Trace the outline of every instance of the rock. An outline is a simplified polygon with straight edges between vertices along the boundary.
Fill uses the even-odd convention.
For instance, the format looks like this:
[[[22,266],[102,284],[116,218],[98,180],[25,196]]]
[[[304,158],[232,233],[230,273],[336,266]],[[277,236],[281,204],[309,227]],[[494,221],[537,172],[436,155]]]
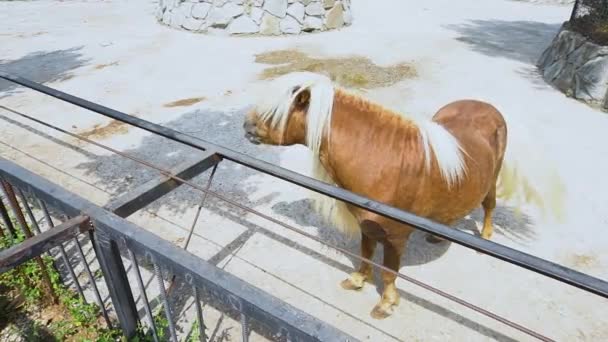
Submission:
[[[264,3],[263,9],[273,15],[280,18],[284,18],[286,16],[287,10],[287,0],[265,0]]]
[[[179,8],[171,12],[171,19],[170,24],[172,27],[181,28],[181,26],[185,20],[186,19],[180,9]]]
[[[212,6],[208,3],[197,3],[192,7],[192,11],[191,13],[192,17],[202,19],[206,18]]]
[[[179,11],[184,18],[184,19],[187,18],[191,17],[191,14],[194,3],[186,2],[182,3],[181,3],[179,7]]]
[[[249,15],[255,23],[259,25],[261,23],[264,12],[261,8],[257,7],[253,7],[251,10],[251,12]]]
[[[575,92],[583,91],[591,97],[590,101],[595,102],[602,102],[604,101],[608,91],[608,56],[599,56],[587,62],[576,71],[577,80],[581,83],[577,85]]]
[[[352,15],[350,10],[346,10],[345,8],[344,12],[344,16],[343,14],[344,19],[344,23],[347,25],[351,25],[353,20]]]
[[[310,3],[306,6],[305,13],[309,15],[320,15],[324,14],[325,11],[322,6],[321,3],[317,2],[312,2],[314,3]]]
[[[202,29],[205,22],[204,20],[193,18],[195,17],[192,17],[185,19],[182,25],[183,28],[188,30],[197,32],[201,30]]]
[[[309,32],[316,30],[320,30],[323,29],[323,23],[322,19],[317,17],[307,16],[304,21],[303,28],[304,31]]]
[[[553,85],[559,89],[567,95],[571,95],[572,91],[572,86],[574,82],[574,74],[575,69],[567,66],[567,62],[564,60],[558,60],[554,68],[549,71],[554,71],[554,77],[552,81]]]
[[[291,34],[299,34],[301,31],[301,27],[298,21],[294,18],[290,16],[286,16],[285,18],[281,20],[280,25],[280,29],[282,33]]]
[[[262,19],[262,21],[260,27],[260,33],[264,35],[280,35],[281,31],[280,30],[280,19],[268,13],[265,13]]]
[[[296,19],[299,23],[303,23],[305,14],[305,6],[298,2],[294,3],[288,7],[287,12],[289,15]]]
[[[211,9],[207,17],[207,21],[210,26],[224,28],[231,22],[233,18],[238,16],[244,13],[244,9],[243,6],[231,3],[227,3],[222,7],[215,7]]]
[[[542,54],[537,63],[544,79],[566,94],[591,104],[607,106],[608,102],[608,47],[598,45],[589,41],[579,33],[570,31],[564,25],[549,47]]]
[[[172,15],[171,14],[171,10],[167,10],[163,13],[162,22],[165,24],[170,26],[171,24],[171,19]]]
[[[329,9],[335,6],[335,0],[323,0],[323,6],[325,9]]]
[[[259,26],[255,22],[254,20],[247,16],[242,15],[231,22],[229,26],[228,25],[228,30],[230,34],[250,34],[259,32],[260,30]]]
[[[257,7],[261,7],[263,5],[264,1],[265,0],[253,0],[253,5]]]
[[[331,10],[327,11],[326,16],[326,20],[325,24],[328,29],[335,29],[344,26],[344,13],[342,5],[339,1]]]
[[[291,4],[296,2],[296,0],[288,0],[288,4]]]
[[[311,3],[313,1],[311,0],[299,0],[299,2],[306,6],[307,5]]]

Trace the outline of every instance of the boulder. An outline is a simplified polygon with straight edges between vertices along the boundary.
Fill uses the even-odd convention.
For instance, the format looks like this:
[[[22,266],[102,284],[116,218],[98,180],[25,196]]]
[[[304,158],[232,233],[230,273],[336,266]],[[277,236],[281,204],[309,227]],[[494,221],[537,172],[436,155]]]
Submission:
[[[287,0],[265,0],[264,3],[263,9],[269,13],[275,16],[280,18],[284,18],[286,16],[287,10],[287,4],[288,6]]]
[[[242,15],[232,21],[228,27],[229,34],[249,34],[256,33],[260,31],[260,29],[253,19],[245,15]]]

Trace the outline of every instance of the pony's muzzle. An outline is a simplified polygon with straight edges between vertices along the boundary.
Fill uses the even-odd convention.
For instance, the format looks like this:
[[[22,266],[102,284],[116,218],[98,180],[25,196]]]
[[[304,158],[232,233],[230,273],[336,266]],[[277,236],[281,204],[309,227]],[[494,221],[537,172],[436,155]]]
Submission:
[[[245,131],[245,138],[255,145],[260,144],[260,141],[256,133],[256,124],[248,120],[246,120],[243,125],[243,127]]]

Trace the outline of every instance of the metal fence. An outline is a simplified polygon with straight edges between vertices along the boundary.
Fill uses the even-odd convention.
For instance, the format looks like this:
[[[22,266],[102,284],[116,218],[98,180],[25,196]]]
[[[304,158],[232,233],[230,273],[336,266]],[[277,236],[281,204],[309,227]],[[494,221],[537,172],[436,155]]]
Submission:
[[[571,285],[608,299],[608,283],[604,281],[551,262],[451,228],[334,186],[304,176],[226,148],[82,99],[19,77],[0,72],[0,77],[75,105],[195,148],[203,152],[199,160],[167,170],[49,124],[25,114],[13,111],[17,115],[83,140],[159,171],[161,176],[137,188],[133,192],[113,201],[106,211],[62,190],[48,191],[49,187],[56,187],[5,161],[0,162],[0,174],[46,200],[52,202],[70,216],[87,215],[93,223],[96,244],[108,282],[113,288],[110,294],[123,330],[129,335],[137,327],[137,317],[128,283],[119,254],[121,247],[136,266],[137,261],[132,253],[145,259],[157,275],[161,296],[165,302],[164,286],[159,264],[172,268],[164,274],[180,275],[195,287],[194,294],[204,292],[226,310],[242,318],[244,327],[254,326],[253,321],[261,322],[258,330],[272,332],[265,334],[272,339],[305,340],[315,339],[331,341],[355,339],[284,304],[272,297],[180,250],[150,234],[119,218],[128,216],[180,185],[185,184],[258,216],[390,272],[394,272],[360,256],[330,244],[274,218],[246,207],[217,193],[188,181],[195,175],[215,166],[225,159],[395,220],[496,258]],[[398,277],[467,307],[538,339],[548,341],[552,339],[523,326],[403,274],[395,272]],[[10,174],[27,175],[25,179]],[[301,318],[308,322],[302,325]]]
[[[160,299],[168,324],[168,332],[172,341],[177,341],[174,313],[166,289],[166,281],[172,274],[191,287],[197,314],[197,321],[201,340],[206,340],[205,321],[202,303],[212,306],[240,321],[242,340],[247,341],[252,330],[269,339],[279,341],[357,341],[348,335],[227,273],[126,220],[106,209],[99,207],[11,162],[0,158],[0,176],[7,201],[1,200],[0,209],[3,218],[8,218],[11,210],[21,229],[28,233],[33,226],[35,234],[25,233],[29,238],[23,242],[0,252],[0,273],[4,272],[55,248],[60,251],[64,268],[69,270],[70,280],[82,298],[86,300],[81,282],[66,251],[65,242],[74,242],[79,255],[79,264],[85,268],[89,277],[86,285],[92,287],[96,300],[108,325],[112,324],[109,310],[115,314],[125,336],[134,337],[142,323],[135,302],[134,289],[141,295],[141,304],[144,313],[141,317],[151,329],[154,340],[158,340],[157,331],[141,272],[146,269],[153,273],[159,289]],[[115,210],[124,215],[154,196],[150,197],[150,192],[138,192],[139,195],[129,194],[115,203]],[[99,279],[94,276],[84,251],[92,250],[104,276]],[[148,188],[161,189],[153,192],[158,195],[172,186],[161,179],[148,184]],[[9,218],[4,221],[4,234],[13,235],[16,229]],[[109,293],[109,304],[101,297],[100,284],[103,280]],[[39,210],[46,220],[48,230],[40,227],[36,215]],[[208,158],[189,170],[201,170],[210,165]],[[135,281],[129,280],[125,263],[129,263],[130,272]],[[52,217],[65,217],[64,221],[56,225]]]
[[[587,37],[587,38],[596,43],[602,45],[608,45],[608,0],[577,0],[574,5],[569,24],[571,28]]]

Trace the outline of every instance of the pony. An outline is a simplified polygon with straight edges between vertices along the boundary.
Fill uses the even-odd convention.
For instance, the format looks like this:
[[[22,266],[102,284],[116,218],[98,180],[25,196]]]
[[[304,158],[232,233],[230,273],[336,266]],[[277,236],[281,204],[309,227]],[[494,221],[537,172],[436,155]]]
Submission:
[[[492,105],[481,101],[468,99],[451,102],[440,108],[430,120],[414,120],[337,86],[323,75],[304,72],[288,74],[274,80],[263,96],[256,97],[256,104],[246,113],[243,126],[245,136],[251,143],[287,146],[298,144],[306,145],[313,153],[311,169],[313,177],[336,186],[449,226],[468,215],[472,210],[481,205],[485,211],[481,238],[489,239],[493,233],[492,214],[496,204],[496,188],[506,149],[507,137],[506,123],[501,113]],[[360,236],[362,258],[371,259],[379,242],[384,248],[383,266],[398,272],[407,241],[414,228],[323,195],[316,195],[315,208],[338,229],[348,236]],[[400,299],[395,285],[396,275],[383,270],[381,274],[384,287],[380,300],[370,313],[373,318],[380,319],[391,316]],[[373,269],[369,263],[362,261],[357,271],[340,283],[343,288],[349,290],[361,290],[366,282],[373,282]],[[428,243],[439,243],[442,239],[428,234]]]

